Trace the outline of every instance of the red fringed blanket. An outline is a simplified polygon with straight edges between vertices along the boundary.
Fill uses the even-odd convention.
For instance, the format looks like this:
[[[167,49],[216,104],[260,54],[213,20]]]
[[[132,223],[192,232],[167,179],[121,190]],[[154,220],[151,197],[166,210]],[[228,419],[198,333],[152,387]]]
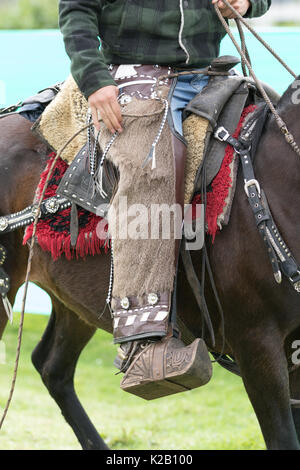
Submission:
[[[103,239],[99,238],[97,234],[97,227],[102,218],[78,207],[79,233],[75,249],[71,247],[70,232],[70,216],[71,208],[68,208],[58,213],[50,215],[39,221],[37,225],[36,236],[37,241],[41,248],[45,251],[51,252],[52,258],[56,261],[63,253],[69,261],[74,257],[83,257],[100,253],[103,247],[107,251],[108,243],[107,238]],[[63,160],[59,158],[55,166],[46,191],[44,199],[50,198],[55,195],[58,186],[68,166]],[[42,175],[37,191],[37,195],[41,194],[50,168],[55,155],[53,152],[49,157],[48,163]],[[33,223],[26,229],[23,244],[24,244],[31,238],[33,229]]]
[[[225,202],[228,196],[230,186],[231,188],[232,183],[230,166],[234,157],[234,150],[232,146],[228,145],[225,151],[225,155],[222,164],[218,173],[211,184],[211,190],[207,192],[206,201],[207,201],[206,214],[207,231],[212,237],[213,242],[219,229],[217,222],[218,218],[222,213],[225,206]],[[257,108],[253,104],[245,108],[242,114],[237,128],[232,137],[238,138],[242,129],[245,119],[249,113],[253,112]],[[201,204],[201,195],[197,194],[193,200],[192,205]]]
[[[37,241],[41,248],[45,251],[51,252],[52,259],[56,260],[64,254],[68,260],[75,257],[80,258],[90,255],[100,254],[101,249],[107,250],[109,246],[108,239],[106,235],[107,228],[101,232],[103,238],[99,238],[99,230],[97,231],[98,224],[104,219],[80,208],[78,209],[79,225],[79,234],[76,247],[71,248],[70,231],[70,217],[71,207],[56,214],[50,215],[38,222],[36,234]],[[227,196],[232,183],[230,172],[230,165],[234,157],[234,150],[229,144],[226,148],[225,156],[220,169],[217,175],[211,185],[211,189],[207,194],[207,201],[206,220],[208,228],[208,232],[212,237],[213,241],[218,230],[217,220],[218,216],[222,214]],[[45,199],[52,197],[56,194],[56,190],[68,166],[63,160],[58,159],[52,176],[49,182],[45,195]],[[37,195],[41,194],[51,165],[55,155],[53,152],[49,157],[48,163],[43,173],[37,191]],[[239,136],[241,130],[246,116],[256,108],[253,106],[249,106],[244,111],[242,115],[238,126],[234,134],[235,139]],[[30,225],[25,232],[23,243],[26,244],[32,235],[33,225]],[[192,205],[201,204],[201,195],[195,195]]]

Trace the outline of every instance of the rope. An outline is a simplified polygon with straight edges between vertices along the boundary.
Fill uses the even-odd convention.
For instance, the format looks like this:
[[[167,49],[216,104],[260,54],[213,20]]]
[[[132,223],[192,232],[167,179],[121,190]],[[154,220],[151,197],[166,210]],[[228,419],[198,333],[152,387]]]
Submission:
[[[235,19],[236,23],[239,33],[241,41],[241,44],[242,50],[244,54],[247,58],[249,63],[252,65],[251,62],[250,56],[248,51],[245,38],[244,31],[242,27],[239,19]],[[242,70],[245,77],[248,76],[248,75],[245,62],[242,56]]]
[[[300,156],[300,149],[295,140],[293,136],[288,129],[287,126],[278,113],[275,108],[273,104],[253,70],[251,64],[247,58],[245,54],[241,48],[238,44],[227,23],[225,19],[222,15],[216,3],[214,6],[217,14],[226,31],[240,55],[244,63],[247,67],[257,87],[270,110],[274,116],[276,122],[280,130],[284,136],[287,142],[293,149],[298,156]],[[232,10],[243,23],[246,24],[242,16],[229,4],[227,0],[224,0],[225,5]],[[266,44],[266,46],[271,53],[272,49]],[[281,63],[285,63],[280,59]],[[261,41],[263,41],[258,35]],[[291,73],[295,76],[293,72]]]
[[[240,14],[228,1],[229,0],[222,0],[225,5],[234,13],[236,17],[235,20],[237,24],[237,26],[240,32],[241,27],[240,22],[244,24],[243,25],[247,27],[247,28],[264,47],[273,55],[294,78],[297,78],[297,75],[286,63],[269,45],[255,30]],[[217,11],[218,9],[217,5],[216,4],[215,7]],[[227,28],[228,26],[225,20],[224,20],[226,24]]]
[[[25,307],[28,290],[29,279],[31,270],[33,256],[34,252],[35,236],[42,203],[53,170],[57,161],[60,157],[68,145],[82,132],[88,129],[92,124],[88,124],[75,133],[66,143],[59,151],[53,160],[48,173],[43,190],[40,196],[34,221],[33,226],[33,231],[30,245],[25,281],[24,288],[24,292],[22,301],[22,305],[20,317],[20,322],[18,332],[18,336],[17,349],[12,381],[10,390],[7,402],[2,415],[0,422],[0,429],[1,429],[9,408],[13,395],[15,387],[16,381],[19,362],[22,339],[24,321],[25,313]]]

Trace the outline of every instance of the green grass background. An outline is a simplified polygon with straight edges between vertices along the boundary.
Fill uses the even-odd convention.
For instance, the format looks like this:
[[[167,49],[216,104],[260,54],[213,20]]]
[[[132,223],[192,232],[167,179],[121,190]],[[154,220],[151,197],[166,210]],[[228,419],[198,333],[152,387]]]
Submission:
[[[77,368],[75,383],[78,395],[84,407],[97,429],[111,449],[118,450],[163,450],[180,449],[233,450],[264,449],[265,445],[254,413],[240,379],[215,364],[212,380],[205,386],[191,391],[149,402],[121,391],[119,385],[121,376],[114,375],[116,370],[112,365],[116,350],[108,334],[98,331],[82,353]],[[31,362],[31,353],[43,333],[48,320],[47,316],[26,314],[19,370],[17,378],[15,394],[0,434],[0,450],[77,450],[81,449],[71,429],[62,416],[58,407],[48,393]],[[16,352],[19,315],[16,313],[13,325],[8,325],[3,338],[6,359],[4,362],[2,350],[0,369],[0,406],[2,412],[9,392]]]

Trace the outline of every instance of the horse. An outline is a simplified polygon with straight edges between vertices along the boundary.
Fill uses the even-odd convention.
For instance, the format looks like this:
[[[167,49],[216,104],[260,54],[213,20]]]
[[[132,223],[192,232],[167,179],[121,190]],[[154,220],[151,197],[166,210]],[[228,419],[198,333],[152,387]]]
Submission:
[[[211,345],[211,336],[204,329],[204,339],[211,352],[226,354],[234,358],[246,391],[256,415],[268,450],[281,449],[298,450],[300,446],[300,410],[297,406],[300,395],[300,371],[291,359],[294,341],[300,338],[300,308],[299,295],[285,277],[279,285],[275,282],[267,253],[258,231],[243,188],[243,176],[239,168],[230,222],[216,237],[214,243],[207,239],[207,250],[216,286],[224,314],[224,325],[217,308],[212,286],[207,282],[205,288],[206,298],[215,335],[215,346]],[[98,328],[112,333],[112,322],[109,312],[99,315],[105,303],[110,278],[110,254],[106,253],[68,261],[63,257],[54,262],[49,253],[44,251],[36,243],[30,279],[48,293],[52,302],[52,310],[46,330],[32,354],[32,361],[49,393],[58,405],[66,421],[70,425],[83,449],[108,449],[83,408],[74,390],[74,372],[80,354]],[[266,193],[271,211],[282,235],[296,259],[300,261],[300,224],[299,220],[300,168],[299,157],[286,142],[278,129],[274,117],[269,115],[257,149],[254,165],[256,177]],[[47,160],[47,147],[30,132],[31,123],[19,115],[12,115],[0,120],[0,216],[20,211],[32,203],[37,185]],[[7,250],[7,257],[4,267],[11,280],[9,300],[13,305],[17,291],[24,281],[28,255],[28,246],[22,246],[23,229],[0,236],[0,241]],[[178,268],[178,311],[188,329],[197,337],[202,337],[202,318],[181,262]],[[293,104],[295,89],[292,84],[279,100],[278,111],[295,137],[300,143],[300,105]],[[201,251],[191,252],[196,272],[201,272]],[[0,302],[0,330],[2,335],[8,319]]]

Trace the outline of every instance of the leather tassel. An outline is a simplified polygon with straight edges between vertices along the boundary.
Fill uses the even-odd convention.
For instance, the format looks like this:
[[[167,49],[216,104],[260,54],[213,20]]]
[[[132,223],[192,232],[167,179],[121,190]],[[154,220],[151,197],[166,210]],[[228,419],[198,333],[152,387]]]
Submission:
[[[149,153],[144,161],[142,165],[143,170],[150,160],[152,161],[152,170],[156,168],[156,146],[159,140],[165,124],[167,117],[169,106],[168,101],[166,100],[162,100],[164,103],[165,109],[161,124],[159,130],[151,147],[151,149]]]
[[[156,169],[156,150],[154,145],[153,149],[152,160],[152,170],[155,169]]]
[[[103,199],[104,198],[108,195],[107,194],[103,188],[103,176],[104,178],[103,171],[103,166],[104,162],[101,162],[97,171],[97,176],[95,180],[95,186],[97,191]]]
[[[108,194],[104,191],[103,184],[103,165],[109,150],[118,135],[119,135],[117,131],[113,134],[113,135],[111,139],[108,143],[102,155],[102,157],[98,167],[97,173],[94,179],[95,179],[95,188],[104,199],[107,195]]]
[[[79,225],[78,216],[77,205],[74,203],[72,203],[70,217],[70,235],[71,245],[74,249],[76,247],[79,231]]]

